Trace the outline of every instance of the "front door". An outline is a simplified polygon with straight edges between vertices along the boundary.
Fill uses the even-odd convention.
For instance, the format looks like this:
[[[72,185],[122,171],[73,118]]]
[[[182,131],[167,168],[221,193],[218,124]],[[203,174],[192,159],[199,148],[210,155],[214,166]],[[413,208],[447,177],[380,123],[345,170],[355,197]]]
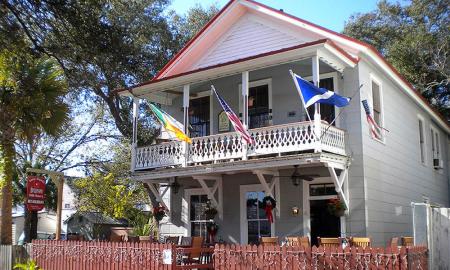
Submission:
[[[317,237],[341,237],[341,222],[340,218],[332,214],[328,210],[328,204],[330,199],[334,199],[338,198],[337,194],[335,190],[334,184],[330,183],[325,183],[321,184],[310,184],[309,187],[310,220],[311,236],[311,245],[318,245]]]
[[[322,104],[318,103],[320,104],[320,109],[321,119],[326,121],[330,123],[334,120],[335,116],[335,107],[332,105],[326,104]],[[320,79],[319,87],[332,91],[334,91],[334,79],[335,78],[332,77],[328,78]],[[314,116],[314,106],[310,106],[309,108],[308,106],[308,112],[311,118],[315,117]],[[335,123],[332,124],[335,125]]]
[[[248,108],[249,120],[249,127],[250,129],[268,126],[270,122],[269,94],[269,85],[267,84],[251,87],[249,89],[249,98],[248,96],[249,102]]]
[[[191,99],[189,109],[189,122],[190,126],[189,130],[190,134],[190,137],[199,137],[208,136],[210,131],[210,96],[207,96],[199,98]]]
[[[258,244],[260,237],[269,237],[274,235],[274,224],[269,222],[267,218],[262,204],[265,194],[261,185],[250,185],[246,186],[241,186],[241,244]]]

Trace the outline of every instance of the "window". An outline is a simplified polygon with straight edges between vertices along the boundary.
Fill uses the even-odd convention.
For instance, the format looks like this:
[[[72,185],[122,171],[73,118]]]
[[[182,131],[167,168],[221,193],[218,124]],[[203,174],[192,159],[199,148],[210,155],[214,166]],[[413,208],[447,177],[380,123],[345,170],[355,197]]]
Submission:
[[[191,236],[202,236],[207,242],[209,239],[207,232],[207,223],[209,222],[206,218],[205,213],[204,213],[207,206],[208,200],[207,195],[190,195],[190,210],[191,232]]]
[[[420,159],[422,164],[425,164],[425,144],[424,133],[424,129],[423,120],[421,119],[419,119],[419,139],[420,155]]]
[[[191,99],[190,102],[189,111],[190,137],[197,137],[208,136],[210,131],[210,96],[206,96],[201,98]]]
[[[431,139],[432,153],[433,163],[435,159],[440,160],[441,156],[440,149],[440,139],[439,134],[436,129],[432,128],[431,129]]]
[[[374,120],[378,125],[378,126],[382,127],[382,115],[381,100],[380,85],[373,80],[372,81],[372,94],[373,112]]]
[[[248,227],[248,244],[255,244],[259,243],[260,237],[271,237],[271,224],[268,220],[265,213],[263,205],[263,198],[265,197],[265,193],[261,191],[251,191],[245,193],[246,207],[246,216]]]
[[[269,125],[270,116],[269,101],[269,88],[268,84],[262,85],[249,88],[249,95],[248,99],[249,101],[248,105],[249,109],[248,108],[249,120],[249,127],[250,129],[262,127]]]
[[[65,204],[65,207],[63,207],[67,209],[70,208],[70,204]]]

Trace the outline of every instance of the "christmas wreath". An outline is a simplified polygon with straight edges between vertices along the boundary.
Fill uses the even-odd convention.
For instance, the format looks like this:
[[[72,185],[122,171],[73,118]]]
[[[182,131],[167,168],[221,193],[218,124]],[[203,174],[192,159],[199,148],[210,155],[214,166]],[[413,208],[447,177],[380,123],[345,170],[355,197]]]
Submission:
[[[269,196],[265,196],[267,197],[264,197],[262,203],[266,216],[270,223],[273,223],[273,216],[272,212],[273,210],[276,206],[276,201],[273,197]]]

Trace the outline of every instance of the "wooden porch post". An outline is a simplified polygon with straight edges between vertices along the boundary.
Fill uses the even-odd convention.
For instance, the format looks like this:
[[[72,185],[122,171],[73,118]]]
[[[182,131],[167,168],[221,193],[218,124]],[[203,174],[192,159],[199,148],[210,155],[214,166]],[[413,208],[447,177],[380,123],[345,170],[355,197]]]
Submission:
[[[315,152],[321,152],[321,144],[319,140],[319,139],[321,135],[321,121],[320,108],[320,104],[315,102],[314,107],[315,105],[314,120],[314,132],[317,137],[316,142]],[[312,57],[312,69],[313,81],[315,85],[319,87],[320,77],[319,63],[319,59],[317,55],[316,55]]]
[[[243,107],[241,111],[242,111],[242,121],[245,128],[248,128],[249,124],[248,113],[248,105],[249,85],[249,73],[248,71],[244,71],[243,73],[242,71],[242,105]],[[247,143],[244,143],[243,148],[243,155],[242,159],[247,161]]]
[[[139,105],[139,98],[133,96],[133,129],[131,151],[132,151],[131,156],[131,171],[134,172],[136,167],[136,158],[137,138],[137,127],[138,123]]]
[[[190,92],[190,85],[188,84],[183,86],[183,113],[184,111],[183,118],[183,124],[184,130],[183,130],[186,135],[189,136],[189,112]],[[188,144],[187,142],[183,142],[183,148],[184,154],[183,163],[183,167],[187,167],[188,153]]]

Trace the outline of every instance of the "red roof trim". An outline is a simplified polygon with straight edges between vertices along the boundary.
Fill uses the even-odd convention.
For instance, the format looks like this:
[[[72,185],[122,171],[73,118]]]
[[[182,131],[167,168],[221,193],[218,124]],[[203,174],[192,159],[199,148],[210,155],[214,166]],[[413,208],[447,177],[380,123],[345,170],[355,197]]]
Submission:
[[[153,79],[153,80],[157,80],[162,74],[165,71],[174,63],[193,42],[197,40],[210,25],[214,22],[215,22],[218,17],[236,0],[230,0],[206,25],[205,24],[202,28],[193,38],[188,41],[179,52],[177,52],[175,56],[159,71]]]
[[[163,81],[203,71],[225,66],[247,61],[263,57],[277,54],[293,50],[326,43],[338,49],[340,48],[331,41],[327,39],[322,39],[315,41],[301,44],[294,46],[281,49],[260,54],[243,58],[238,59],[231,61],[214,65],[201,68],[182,73],[177,74],[159,79],[155,79],[142,83],[133,86],[129,88],[118,89],[114,91],[117,93],[122,92],[130,89]],[[346,57],[348,57],[352,62],[357,63],[358,60],[344,52]]]

